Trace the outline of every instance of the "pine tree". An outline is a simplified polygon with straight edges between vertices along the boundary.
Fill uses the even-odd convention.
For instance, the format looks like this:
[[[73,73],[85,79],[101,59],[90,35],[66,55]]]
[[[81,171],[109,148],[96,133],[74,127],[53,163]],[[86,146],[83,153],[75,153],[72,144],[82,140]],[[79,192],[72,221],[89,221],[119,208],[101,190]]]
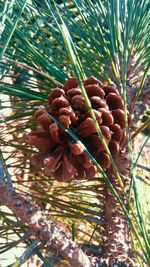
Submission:
[[[1,36],[0,55],[1,85],[0,83],[1,103],[4,110],[11,107],[11,114],[3,116],[1,120],[0,193],[0,204],[9,208],[9,213],[2,208],[0,212],[2,224],[1,229],[2,238],[8,236],[9,242],[0,248],[1,254],[24,241],[27,247],[24,253],[12,266],[20,266],[36,253],[45,266],[150,266],[150,247],[146,225],[144,220],[136,186],[136,166],[142,150],[139,151],[136,159],[134,149],[134,141],[139,133],[150,124],[149,116],[138,129],[134,128],[137,118],[135,112],[142,89],[148,76],[149,66],[149,0],[125,0],[117,1],[105,0],[61,1],[16,0],[18,1],[5,1],[0,4],[1,18]],[[14,242],[9,235],[12,228]],[[143,142],[143,149],[148,139]]]

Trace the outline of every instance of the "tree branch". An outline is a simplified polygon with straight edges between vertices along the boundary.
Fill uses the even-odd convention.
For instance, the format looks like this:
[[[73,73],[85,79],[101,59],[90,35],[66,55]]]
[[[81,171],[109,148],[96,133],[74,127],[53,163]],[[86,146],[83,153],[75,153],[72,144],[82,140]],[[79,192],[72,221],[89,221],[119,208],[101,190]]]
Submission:
[[[33,232],[36,237],[40,240],[46,242],[48,248],[53,250],[57,250],[57,253],[63,258],[69,261],[70,264],[74,267],[91,267],[92,265],[88,257],[77,245],[77,244],[69,239],[63,229],[55,223],[55,225],[52,221],[48,221],[47,219],[41,211],[38,206],[33,206],[28,198],[18,193],[12,188],[9,187],[5,182],[0,179],[0,205],[4,205],[8,207],[15,215],[19,219],[22,224],[26,224]]]

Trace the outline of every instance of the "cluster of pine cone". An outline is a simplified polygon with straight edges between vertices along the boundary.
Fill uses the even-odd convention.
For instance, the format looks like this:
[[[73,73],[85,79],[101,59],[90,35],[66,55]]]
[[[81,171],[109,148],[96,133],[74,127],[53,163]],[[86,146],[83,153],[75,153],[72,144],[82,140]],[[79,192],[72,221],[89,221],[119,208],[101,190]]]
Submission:
[[[47,116],[46,109],[42,108],[35,112],[35,117],[40,126],[38,131],[32,131],[28,136],[28,142],[29,144],[38,148],[39,152],[33,155],[32,162],[37,167],[43,167],[45,175],[52,177],[53,176],[57,181],[69,182],[76,179],[94,178],[97,172],[97,168],[88,157],[79,143],[75,142],[66,132]],[[70,76],[62,88],[56,88],[51,90],[48,98],[48,102],[50,107],[49,114],[59,121],[64,126],[72,131],[80,139],[104,170],[108,169],[110,166],[110,161],[109,157],[106,153],[102,143],[98,136],[94,125],[86,106],[76,78]],[[84,81],[84,86],[91,103],[94,112],[105,140],[114,158],[119,155],[120,148],[124,138],[124,130],[125,126],[123,109],[124,107],[122,99],[115,87],[102,84],[99,80],[92,76]]]

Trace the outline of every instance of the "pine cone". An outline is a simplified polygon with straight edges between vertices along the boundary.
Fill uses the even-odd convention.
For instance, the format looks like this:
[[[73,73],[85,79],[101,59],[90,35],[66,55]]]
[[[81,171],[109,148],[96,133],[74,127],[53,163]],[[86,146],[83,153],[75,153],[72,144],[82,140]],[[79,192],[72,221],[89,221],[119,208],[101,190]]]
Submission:
[[[74,141],[67,133],[48,117],[47,117],[45,109],[41,109],[35,112],[35,117],[41,127],[40,131],[31,132],[28,136],[28,142],[29,144],[38,148],[39,153],[33,155],[33,162],[36,167],[43,167],[45,175],[52,176],[59,181],[69,182],[76,179],[90,178],[94,178],[97,172],[97,168],[93,164],[83,150],[82,146]],[[91,118],[84,101],[81,90],[78,85],[77,79],[70,77],[62,88],[56,88],[51,90],[48,99],[50,110],[49,114],[58,120],[61,124],[75,133],[91,153],[105,171],[110,167],[110,161],[109,157],[106,153],[103,145],[97,134],[93,121]],[[94,112],[105,140],[114,158],[118,156],[124,137],[124,132],[125,124],[124,120],[123,101],[116,88],[112,86],[107,86],[103,84],[98,80],[92,76],[83,82]]]

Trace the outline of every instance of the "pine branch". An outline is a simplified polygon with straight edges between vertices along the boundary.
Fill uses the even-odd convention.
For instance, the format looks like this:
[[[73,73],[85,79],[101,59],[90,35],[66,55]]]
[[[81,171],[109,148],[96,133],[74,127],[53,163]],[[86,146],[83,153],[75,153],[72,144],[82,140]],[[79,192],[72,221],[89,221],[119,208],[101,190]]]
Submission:
[[[131,242],[129,234],[129,227],[128,222],[126,217],[123,213],[119,205],[107,185],[104,185],[103,194],[105,198],[104,209],[103,217],[105,222],[104,227],[104,236],[105,240],[102,249],[104,257],[104,261],[110,266],[116,265],[117,267],[121,263],[127,263],[131,266],[137,266],[134,262],[134,258],[133,251],[131,248]],[[127,151],[127,147],[126,149],[122,150],[119,157],[116,162],[120,173],[122,176],[124,185],[128,191],[130,180],[130,165]],[[107,172],[108,177],[113,184],[117,192],[121,198],[124,204],[127,205],[126,200],[116,178],[112,166]]]
[[[72,266],[85,267],[91,267],[92,265],[88,257],[77,245],[77,244],[69,239],[63,229],[55,223],[55,225],[52,221],[48,221],[42,212],[37,207],[32,205],[25,196],[18,193],[12,188],[8,187],[6,183],[0,180],[0,205],[4,205],[8,207],[15,215],[20,220],[21,224],[27,224],[28,226],[33,232],[36,237],[43,242],[46,242],[47,246],[50,250],[57,250],[57,253],[63,258],[69,261]]]

